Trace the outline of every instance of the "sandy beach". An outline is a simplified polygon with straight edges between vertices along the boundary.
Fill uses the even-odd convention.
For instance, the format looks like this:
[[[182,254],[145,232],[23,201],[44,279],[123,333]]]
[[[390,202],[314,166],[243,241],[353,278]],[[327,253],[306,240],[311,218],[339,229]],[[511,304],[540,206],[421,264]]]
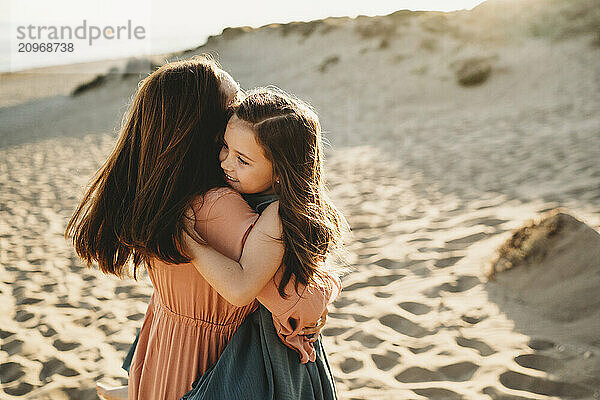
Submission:
[[[345,246],[352,272],[343,278],[344,291],[331,307],[323,334],[340,399],[600,399],[600,138],[600,3],[589,0],[490,0],[472,10],[449,13],[400,11],[384,17],[333,18],[307,23],[275,24],[257,29],[231,27],[198,48],[171,56],[170,60],[209,52],[246,88],[273,84],[311,103],[318,113],[327,139],[326,175],[332,198],[346,216],[352,229]],[[94,87],[72,94],[77,87],[97,79],[97,72],[67,66],[0,76],[0,304],[0,399],[96,399],[95,382],[126,385],[127,375],[120,365],[142,321],[152,289],[149,279],[120,280],[84,266],[63,236],[66,224],[91,177],[112,149],[121,118],[140,78],[137,74],[123,75],[127,61],[106,62],[106,76]],[[556,208],[573,217],[548,241],[541,258],[488,277],[497,249],[530,220],[538,221]]]

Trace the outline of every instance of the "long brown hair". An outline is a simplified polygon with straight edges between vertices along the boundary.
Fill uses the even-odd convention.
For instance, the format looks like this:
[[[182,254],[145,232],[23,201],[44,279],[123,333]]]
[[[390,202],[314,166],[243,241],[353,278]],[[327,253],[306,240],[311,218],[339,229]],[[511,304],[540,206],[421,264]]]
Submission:
[[[266,157],[273,163],[273,175],[278,181],[272,183],[273,191],[279,196],[279,214],[283,228],[282,240],[285,247],[283,262],[285,269],[278,289],[281,296],[286,298],[285,287],[293,275],[296,279],[296,292],[300,283],[304,285],[324,279],[327,271],[324,267],[324,262],[328,252],[341,244],[342,231],[345,224],[344,218],[327,196],[322,171],[323,154],[320,123],[316,114],[308,105],[279,90],[260,88],[249,93],[235,108],[235,115],[250,124],[255,133],[257,140],[264,150]]]
[[[89,264],[96,261],[101,271],[122,277],[129,274],[128,262],[132,262],[134,279],[139,266],[148,265],[149,259],[155,257],[169,263],[184,263],[190,261],[181,247],[184,211],[192,199],[214,187],[224,184],[218,161],[218,145],[214,139],[223,132],[227,120],[226,97],[220,86],[220,71],[216,62],[206,57],[192,59],[165,64],[143,80],[133,101],[124,117],[119,139],[112,153],[97,173],[66,228],[65,236],[71,237],[77,254]]]

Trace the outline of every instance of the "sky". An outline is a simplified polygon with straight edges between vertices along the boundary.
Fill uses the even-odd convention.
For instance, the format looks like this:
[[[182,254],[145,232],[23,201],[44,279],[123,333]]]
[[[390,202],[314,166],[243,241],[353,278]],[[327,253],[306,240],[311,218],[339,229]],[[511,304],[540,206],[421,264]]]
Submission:
[[[289,2],[280,0],[226,1],[217,2],[173,0],[163,1],[151,0],[0,0],[0,70],[14,70],[49,65],[162,53],[182,50],[201,45],[209,35],[216,35],[229,26],[249,26],[256,27],[275,22],[307,21],[331,16],[384,15],[401,9],[451,11],[462,9],[471,9],[484,0],[311,0]],[[30,46],[36,41],[29,37],[19,38],[17,28],[30,26],[69,26],[74,29],[84,21],[101,29],[110,26],[126,26],[129,20],[133,26],[142,26],[145,32],[144,40],[98,40],[90,45],[88,40],[74,40],[74,51],[34,52]]]

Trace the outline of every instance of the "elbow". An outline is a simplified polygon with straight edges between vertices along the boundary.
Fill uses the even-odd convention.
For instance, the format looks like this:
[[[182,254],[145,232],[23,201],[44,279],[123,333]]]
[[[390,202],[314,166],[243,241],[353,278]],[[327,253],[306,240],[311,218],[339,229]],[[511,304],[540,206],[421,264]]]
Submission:
[[[256,296],[255,294],[243,289],[239,289],[229,294],[227,297],[224,296],[231,304],[238,307],[242,307],[246,306],[251,303],[255,300]]]
[[[236,295],[234,296],[230,296],[230,298],[226,299],[233,305],[239,307],[243,307],[253,302],[255,298],[250,298],[246,296]]]

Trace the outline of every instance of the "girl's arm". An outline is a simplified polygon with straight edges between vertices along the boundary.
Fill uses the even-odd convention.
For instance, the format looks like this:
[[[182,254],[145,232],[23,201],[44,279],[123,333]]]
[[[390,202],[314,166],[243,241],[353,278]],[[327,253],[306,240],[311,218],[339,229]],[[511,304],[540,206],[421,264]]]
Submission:
[[[184,235],[184,242],[188,254],[192,259],[192,263],[214,289],[233,305],[241,306],[251,303],[274,275],[282,262],[284,251],[284,245],[280,240],[282,233],[282,227],[278,212],[278,202],[274,202],[265,209],[247,236],[239,262],[233,260],[207,245],[199,244],[188,235]]]

